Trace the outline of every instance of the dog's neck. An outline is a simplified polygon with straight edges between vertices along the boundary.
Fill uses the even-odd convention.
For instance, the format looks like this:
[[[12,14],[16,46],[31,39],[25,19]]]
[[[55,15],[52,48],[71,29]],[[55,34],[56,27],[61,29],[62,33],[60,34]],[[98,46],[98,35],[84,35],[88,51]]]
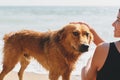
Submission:
[[[59,49],[64,58],[66,59],[68,64],[70,63],[68,62],[72,62],[74,64],[80,55],[80,53],[77,54],[71,51],[71,53],[69,49],[69,51],[64,48],[64,46],[59,43],[57,43]]]

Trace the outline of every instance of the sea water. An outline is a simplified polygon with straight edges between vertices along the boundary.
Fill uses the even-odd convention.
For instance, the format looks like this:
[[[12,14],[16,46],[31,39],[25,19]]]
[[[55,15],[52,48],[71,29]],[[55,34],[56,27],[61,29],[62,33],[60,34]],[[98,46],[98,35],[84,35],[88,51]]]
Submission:
[[[106,41],[109,42],[117,40],[118,39],[113,37],[113,32],[114,28],[112,27],[112,23],[115,21],[119,7],[103,7],[85,6],[0,6],[0,71],[2,68],[2,60],[3,56],[2,52],[3,42],[3,38],[4,34],[15,31],[26,29],[38,31],[44,32],[50,30],[52,30],[51,31],[60,29],[65,25],[71,22],[81,21],[84,22],[88,23],[90,26],[94,28],[101,37],[102,38]],[[81,69],[85,64],[86,66],[87,61],[93,54],[96,46],[95,46],[93,42],[90,47],[89,51],[83,54],[82,55],[76,63],[76,67],[72,73],[72,75],[80,75],[81,71]],[[30,64],[27,68],[26,71],[28,72],[32,72],[44,74],[48,74],[48,70],[47,72],[37,61],[33,60],[32,60]],[[20,66],[19,62],[16,67],[12,70],[17,71],[18,71],[20,67]]]

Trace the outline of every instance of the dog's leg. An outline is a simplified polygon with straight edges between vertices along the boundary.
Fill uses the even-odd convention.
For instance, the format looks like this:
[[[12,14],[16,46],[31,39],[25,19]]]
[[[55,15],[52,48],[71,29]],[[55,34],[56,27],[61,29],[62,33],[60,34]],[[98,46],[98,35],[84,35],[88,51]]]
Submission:
[[[0,80],[4,80],[2,79],[6,76],[4,75],[8,75],[6,74],[9,73],[13,68],[14,67],[9,67],[3,66],[3,69],[0,75]]]
[[[14,60],[13,57],[11,57],[9,56],[9,58],[6,57],[4,58],[4,62],[3,62],[3,69],[2,72],[0,73],[0,80],[3,80],[3,79],[15,66],[19,60],[17,57],[14,57]],[[6,59],[7,58],[7,59]],[[10,59],[9,58],[10,58]]]
[[[62,75],[62,80],[70,80],[70,77],[71,71],[67,70],[69,71],[67,71],[63,74]]]
[[[51,71],[49,73],[49,79],[52,80],[58,80],[58,79],[60,76],[60,74],[59,74],[54,71],[55,72]]]
[[[24,71],[29,64],[30,62],[30,58],[31,60],[30,56],[25,57],[27,56],[22,56],[20,60],[20,63],[21,67],[18,73],[19,79],[19,80],[23,80],[23,75]]]

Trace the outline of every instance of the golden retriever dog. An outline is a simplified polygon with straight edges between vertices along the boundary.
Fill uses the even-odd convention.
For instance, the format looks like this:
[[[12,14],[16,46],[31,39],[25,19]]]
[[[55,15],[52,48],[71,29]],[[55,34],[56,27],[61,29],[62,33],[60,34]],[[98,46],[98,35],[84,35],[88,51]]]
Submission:
[[[49,71],[49,79],[52,80],[58,80],[59,77],[62,76],[62,80],[70,80],[70,75],[72,71],[74,68],[76,62],[81,54],[87,51],[88,51],[89,45],[93,38],[92,34],[86,24],[66,24],[62,29],[54,31],[42,32],[38,32],[30,30],[24,30],[17,32],[13,32],[5,35],[4,38],[4,46],[3,51],[4,55],[3,60],[3,69],[1,73],[0,74],[0,80],[4,80],[3,79],[7,73],[9,73],[15,66],[19,61],[21,65],[21,67],[18,73],[19,79],[19,80],[23,80],[23,73],[25,69],[28,65],[30,61],[31,57],[32,57],[38,61],[45,69]]]

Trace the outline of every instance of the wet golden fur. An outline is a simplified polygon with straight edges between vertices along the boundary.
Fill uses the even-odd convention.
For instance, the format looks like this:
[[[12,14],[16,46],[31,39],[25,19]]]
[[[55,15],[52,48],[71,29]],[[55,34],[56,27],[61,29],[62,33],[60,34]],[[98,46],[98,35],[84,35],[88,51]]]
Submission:
[[[59,76],[62,76],[62,80],[70,80],[70,75],[74,67],[75,63],[81,54],[82,53],[88,50],[89,49],[85,49],[85,51],[83,46],[81,49],[81,45],[85,45],[89,45],[92,39],[92,35],[90,31],[86,26],[88,25],[82,24],[67,24],[69,25],[65,25],[62,29],[56,31],[44,32],[39,32],[28,30],[24,30],[17,32],[14,33],[14,32],[7,34],[4,37],[4,46],[3,50],[4,56],[3,65],[3,69],[0,75],[0,80],[3,80],[4,76],[13,69],[18,62],[22,63],[21,64],[21,67],[19,73],[18,71],[19,80],[22,80],[24,70],[27,66],[29,64],[30,60],[31,57],[35,58],[43,67],[49,71],[49,76],[50,80],[58,80]],[[90,46],[86,46],[88,47]]]

